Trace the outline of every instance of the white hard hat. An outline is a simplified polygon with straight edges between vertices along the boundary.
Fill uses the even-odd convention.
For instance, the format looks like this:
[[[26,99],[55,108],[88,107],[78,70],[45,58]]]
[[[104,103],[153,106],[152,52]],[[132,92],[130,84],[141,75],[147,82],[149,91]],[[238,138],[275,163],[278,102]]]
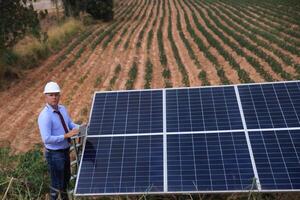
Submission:
[[[44,90],[44,94],[49,93],[60,93],[60,89],[59,85],[55,82],[48,82],[45,86]]]

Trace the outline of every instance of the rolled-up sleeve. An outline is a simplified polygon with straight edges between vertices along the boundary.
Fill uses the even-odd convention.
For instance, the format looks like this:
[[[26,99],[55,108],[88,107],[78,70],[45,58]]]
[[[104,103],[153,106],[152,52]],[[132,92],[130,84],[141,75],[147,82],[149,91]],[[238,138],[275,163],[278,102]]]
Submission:
[[[62,142],[64,139],[64,135],[55,136],[51,134],[51,118],[45,113],[41,113],[38,119],[38,124],[42,139],[45,144],[54,144],[60,142]]]

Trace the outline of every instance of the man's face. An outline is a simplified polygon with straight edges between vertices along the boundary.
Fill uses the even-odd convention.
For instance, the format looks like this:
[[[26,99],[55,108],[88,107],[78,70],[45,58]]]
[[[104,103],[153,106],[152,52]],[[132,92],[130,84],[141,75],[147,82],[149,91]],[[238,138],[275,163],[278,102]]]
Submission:
[[[59,102],[60,97],[60,93],[48,93],[46,94],[45,95],[46,101],[49,105],[53,106],[57,106]]]

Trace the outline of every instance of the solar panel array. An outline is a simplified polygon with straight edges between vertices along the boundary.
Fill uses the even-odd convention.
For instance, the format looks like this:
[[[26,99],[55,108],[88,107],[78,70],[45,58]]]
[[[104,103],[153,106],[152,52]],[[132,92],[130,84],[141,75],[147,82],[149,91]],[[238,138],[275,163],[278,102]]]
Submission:
[[[263,191],[300,191],[300,81],[208,87],[131,91],[103,92],[95,93],[87,137],[75,188],[75,195],[109,195],[159,193],[235,192],[246,192],[250,190]]]

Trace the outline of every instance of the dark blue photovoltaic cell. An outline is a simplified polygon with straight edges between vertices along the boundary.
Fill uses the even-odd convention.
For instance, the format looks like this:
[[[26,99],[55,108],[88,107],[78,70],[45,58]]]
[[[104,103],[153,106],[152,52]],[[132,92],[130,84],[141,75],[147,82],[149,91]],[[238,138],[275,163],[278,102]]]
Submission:
[[[300,127],[300,82],[291,82],[289,83],[261,84],[262,85],[242,85],[238,86],[240,96],[244,113],[247,126],[248,129],[276,128],[295,127]]]
[[[284,130],[282,131],[268,131],[260,132],[262,131],[249,132],[250,139],[256,164],[259,179],[263,190],[273,189],[277,189],[281,190],[286,189],[300,189],[300,130]]]
[[[246,140],[245,133],[243,132],[232,133],[228,132],[226,133],[192,134],[183,134],[169,135],[167,136],[168,168],[168,191],[209,191],[232,190],[237,190],[256,189],[252,186],[254,175]]]
[[[243,129],[241,118],[236,98],[234,87],[211,87],[207,88],[179,89],[166,90],[166,104],[167,126],[167,132],[172,132],[204,131],[207,130],[211,131],[224,130],[230,130]]]
[[[98,93],[96,94],[94,102],[93,109],[88,132],[88,135],[120,134],[137,133],[157,133],[163,131],[162,96],[162,91],[136,91],[132,92],[120,92]]]
[[[82,161],[76,193],[77,194],[105,193],[150,192],[163,192],[163,135],[153,135],[151,136],[136,136],[114,137],[92,138],[87,138],[84,156]]]

